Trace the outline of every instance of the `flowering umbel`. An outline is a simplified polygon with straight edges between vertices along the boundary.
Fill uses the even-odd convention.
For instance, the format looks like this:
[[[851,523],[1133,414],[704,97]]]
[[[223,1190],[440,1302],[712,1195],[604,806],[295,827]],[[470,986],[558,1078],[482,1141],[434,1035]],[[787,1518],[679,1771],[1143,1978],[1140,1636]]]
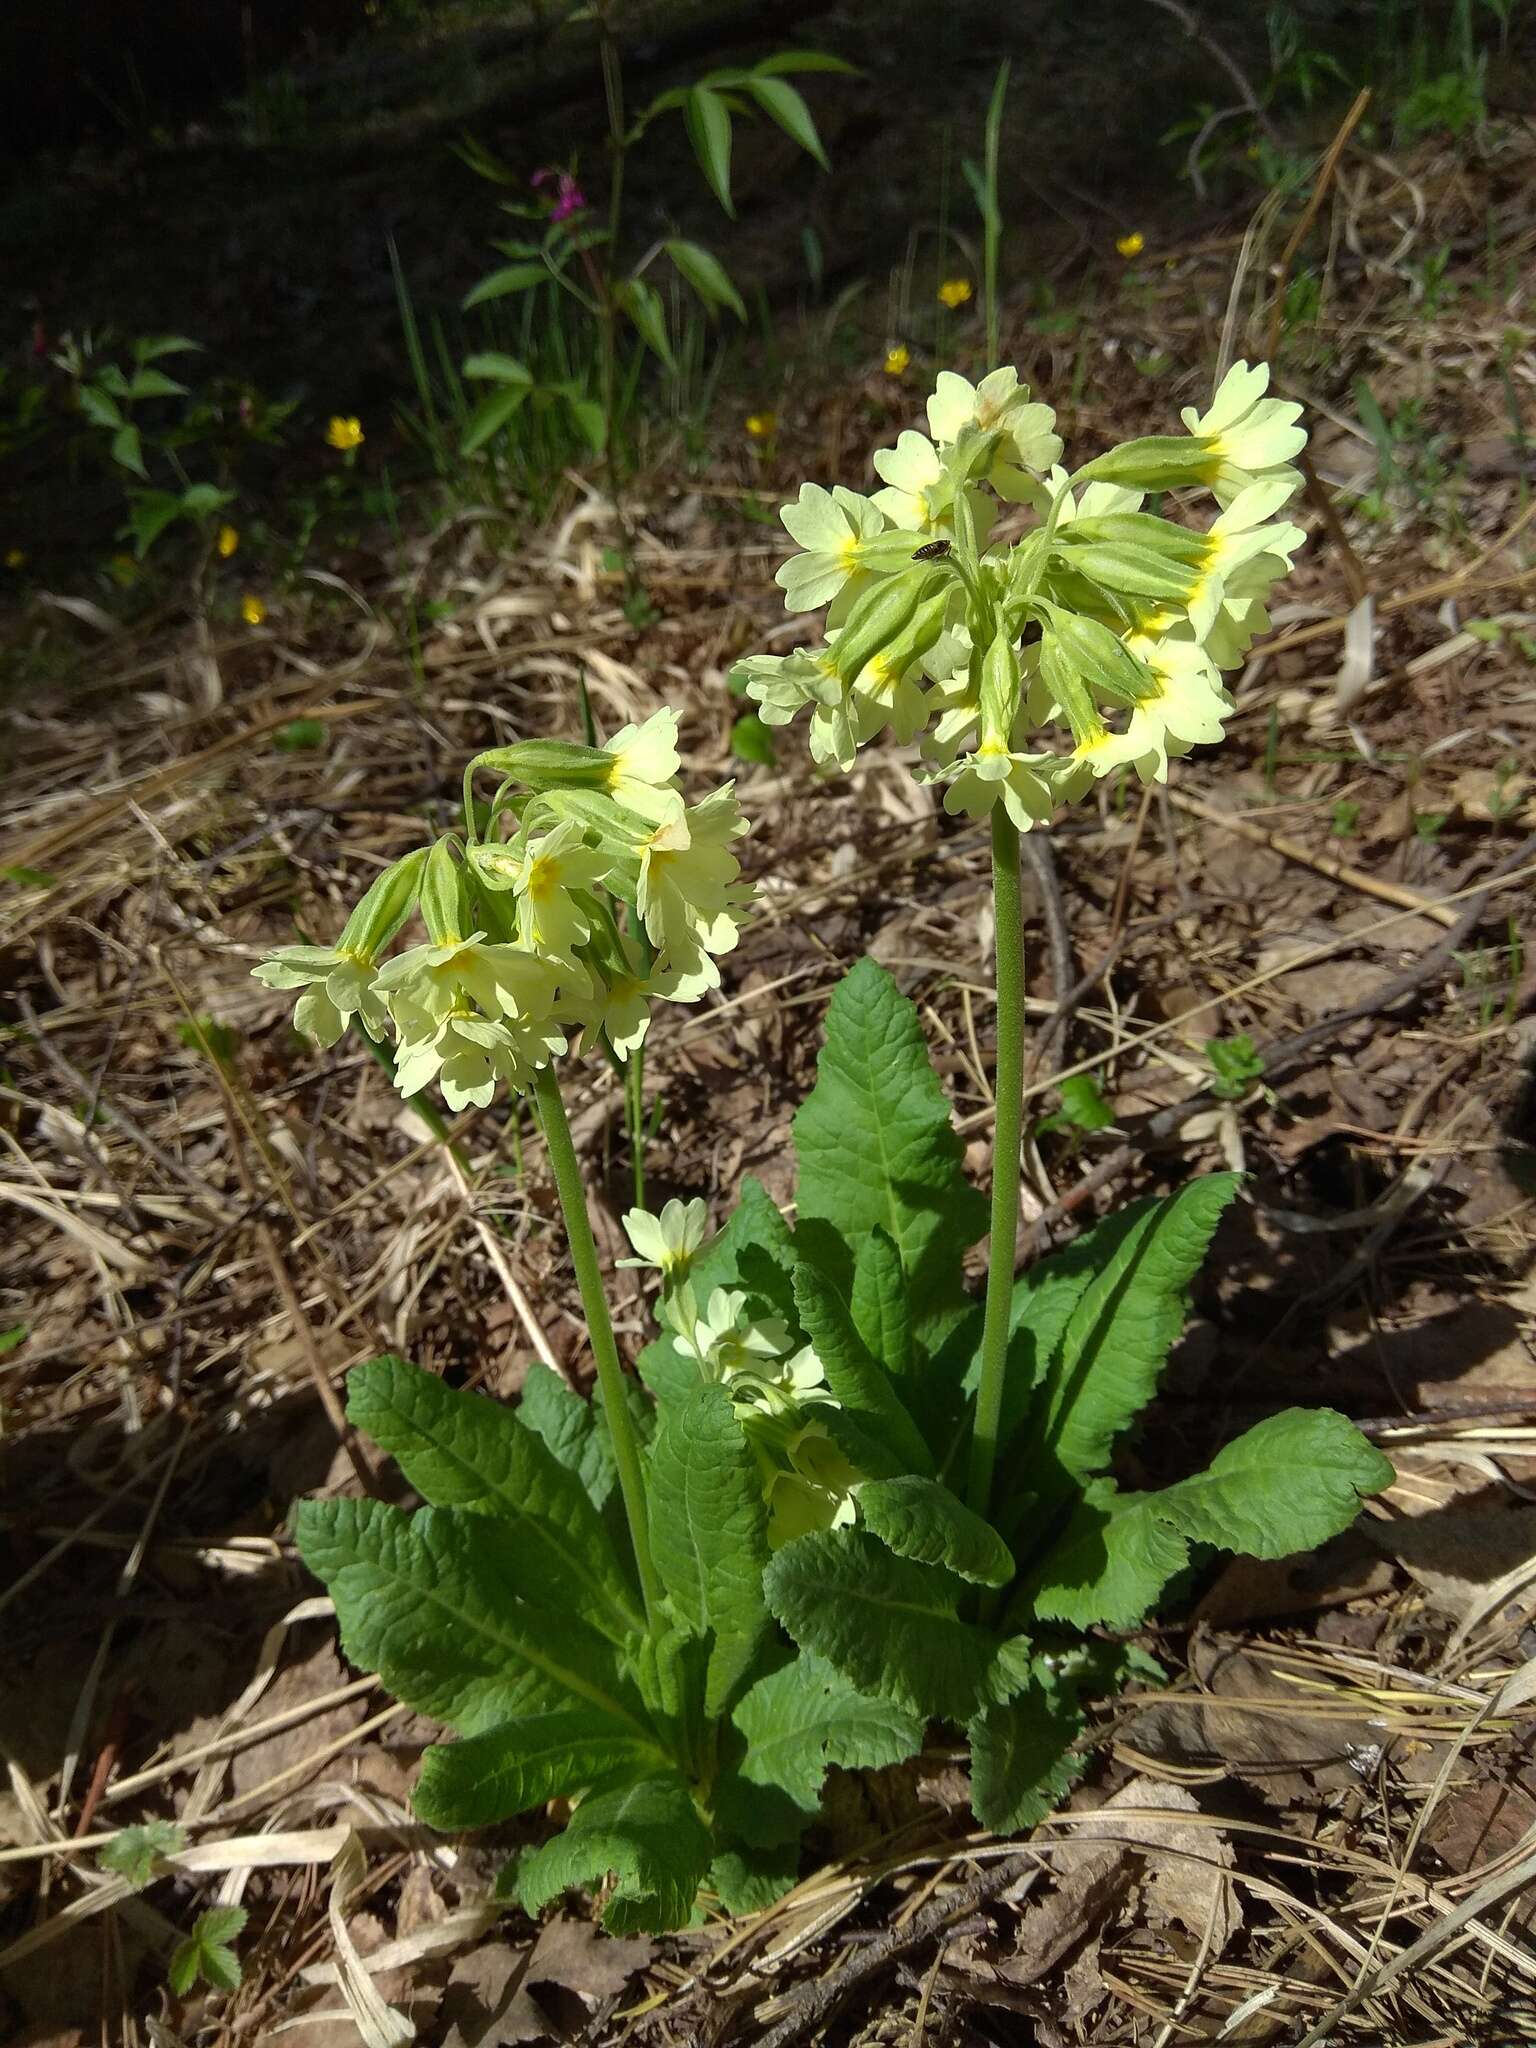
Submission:
[[[691,1002],[719,983],[718,957],[733,949],[751,895],[731,846],[747,830],[729,782],[689,805],[678,783],[677,713],[664,709],[598,747],[535,739],[491,750],[472,761],[465,777],[464,831],[395,863],[372,885],[334,945],[283,947],[253,971],[269,987],[301,990],[294,1023],[323,1047],[334,1045],[355,1020],[378,1046],[393,1036],[395,1085],[407,1096],[435,1084],[452,1110],[487,1105],[502,1085],[519,1091],[578,1035],[623,1062],[644,1040],[653,1001]],[[500,783],[488,812],[473,799],[475,772],[494,774]],[[390,945],[418,911],[426,937],[391,956]]]
[[[1301,481],[1292,463],[1306,442],[1298,405],[1268,397],[1268,366],[1235,364],[1204,411],[1184,410],[1185,434],[1129,441],[1068,474],[1053,414],[1004,366],[976,383],[945,370],[927,404],[927,434],[909,428],[873,459],[882,487],[869,496],[807,482],[779,516],[798,549],[776,574],[791,613],[827,610],[824,643],[745,659],[735,674],[767,725],[787,725],[809,708],[809,748],[820,765],[848,770],[858,748],[889,726],[900,744],[921,741],[921,778],[943,786],[946,809],[979,816],[1000,804],[1020,831],[1043,823],[1111,771],[1130,765],[1145,782],[1166,779],[1169,758],[1221,739],[1234,703],[1223,682],[1269,621],[1264,601],[1306,537],[1281,514]],[[1148,493],[1208,491],[1221,509],[1207,532],[1145,509]],[[1006,544],[990,539],[1001,504],[1027,507],[1032,523]]]

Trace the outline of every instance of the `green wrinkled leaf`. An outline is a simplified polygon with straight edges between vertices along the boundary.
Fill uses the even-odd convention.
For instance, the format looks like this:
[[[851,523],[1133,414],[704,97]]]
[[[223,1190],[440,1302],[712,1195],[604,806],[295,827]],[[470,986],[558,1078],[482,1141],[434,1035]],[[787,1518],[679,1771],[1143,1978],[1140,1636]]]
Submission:
[[[706,1885],[714,1892],[723,1912],[734,1918],[764,1912],[796,1884],[798,1876],[799,1850],[797,1840],[762,1849],[739,1843],[719,1851],[710,1865]]]
[[[1148,1506],[1190,1540],[1264,1559],[1276,1559],[1311,1550],[1349,1526],[1358,1514],[1362,1498],[1393,1484],[1394,1466],[1346,1418],[1333,1409],[1292,1409],[1264,1420],[1219,1452],[1206,1472],[1145,1498]]]
[[[666,1404],[648,1460],[647,1479],[652,1557],[676,1614],[694,1633],[711,1639],[704,1709],[712,1715],[725,1711],[754,1662],[770,1626],[761,1579],[768,1558],[767,1515],[758,1465],[725,1387],[700,1381],[684,1399]]]
[[[787,1544],[770,1562],[764,1583],[769,1605],[795,1642],[830,1661],[853,1686],[918,1714],[964,1721],[985,1704],[1000,1704],[1028,1677],[1028,1647],[961,1620],[957,1609],[966,1584],[954,1575],[897,1558],[864,1530],[818,1531]]]
[[[922,1716],[885,1699],[857,1691],[826,1659],[806,1651],[756,1682],[738,1703],[732,1718],[747,1747],[733,1774],[721,1779],[716,1807],[724,1824],[758,1849],[796,1839],[819,1811],[824,1777],[830,1767],[874,1769],[901,1761],[920,1750],[925,1729]]]
[[[1078,1297],[1038,1394],[1022,1446],[1021,1467],[1044,1492],[1058,1496],[1106,1467],[1116,1437],[1152,1398],[1166,1357],[1185,1321],[1188,1287],[1203,1258],[1222,1213],[1237,1191],[1237,1176],[1222,1173],[1193,1181],[1169,1197],[1136,1203],[1108,1217],[1071,1248],[1072,1270],[1088,1266],[1092,1276]]]
[[[667,1760],[655,1740],[636,1733],[633,1727],[583,1707],[528,1715],[451,1744],[436,1744],[426,1752],[413,1798],[414,1809],[427,1824],[448,1832],[490,1825],[560,1797],[581,1793],[605,1778],[641,1776],[665,1767]]]
[[[850,1311],[857,1334],[873,1358],[888,1372],[902,1378],[913,1370],[914,1356],[910,1313],[900,1255],[889,1233],[878,1226],[859,1242],[855,1251]]]
[[[518,1421],[538,1434],[559,1462],[577,1475],[594,1506],[601,1511],[615,1494],[617,1469],[605,1416],[600,1408],[578,1395],[559,1375],[541,1361],[534,1361],[527,1370],[517,1411]],[[628,1410],[643,1443],[649,1438],[655,1421],[655,1409],[638,1383],[626,1377],[625,1388]]]
[[[917,1563],[941,1566],[972,1582],[1001,1588],[1016,1572],[1013,1557],[995,1529],[937,1481],[911,1474],[864,1483],[857,1494],[861,1521],[892,1553]]]
[[[1053,1686],[1048,1677],[1037,1676],[1010,1700],[987,1708],[970,1721],[972,1803],[978,1819],[995,1833],[1006,1835],[1034,1826],[1058,1805],[1083,1766],[1068,1750],[1083,1725],[1083,1715],[1066,1689]]]
[[[452,1389],[435,1375],[389,1354],[355,1368],[348,1381],[348,1416],[395,1458],[411,1485],[433,1506],[467,1510],[496,1517],[516,1533],[518,1564],[509,1589],[535,1606],[578,1615],[618,1644],[645,1625],[643,1613],[628,1576],[581,1481],[511,1409],[484,1396]]]
[[[852,1246],[877,1227],[887,1232],[900,1253],[915,1325],[961,1300],[961,1255],[987,1228],[987,1204],[965,1179],[948,1103],[929,1062],[916,1011],[885,970],[867,958],[852,969],[832,995],[816,1084],[795,1118],[794,1137],[799,1165],[797,1242],[825,1268],[826,1258],[812,1248],[818,1223]],[[831,1273],[846,1290],[852,1275]]]
[[[711,307],[723,305],[733,311],[743,323],[747,318],[746,308],[736,287],[718,258],[697,242],[675,238],[666,240],[663,246],[677,269],[704,302]]]
[[[1167,1584],[1188,1563],[1188,1543],[1157,1511],[1158,1495],[1119,1495],[1111,1480],[1090,1482],[1062,1532],[1018,1596],[1012,1613],[1025,1627],[1033,1617],[1064,1622],[1083,1629],[1098,1625],[1116,1629],[1138,1627]]]
[[[800,1322],[823,1367],[827,1383],[844,1411],[888,1449],[905,1471],[932,1475],[934,1459],[918,1426],[904,1406],[889,1374],[872,1358],[854,1328],[847,1306],[829,1281],[811,1265],[801,1264],[794,1269],[794,1289]]]
[[[378,1670],[389,1690],[411,1707],[471,1736],[519,1716],[587,1706],[647,1734],[633,1687],[621,1672],[612,1645],[576,1615],[533,1607],[517,1599],[512,1589],[525,1573],[522,1531],[484,1514],[427,1507],[412,1516],[369,1499],[300,1503],[294,1515],[294,1536],[301,1555],[335,1600],[343,1648],[362,1670]]]
[[[564,1832],[517,1864],[517,1890],[524,1911],[534,1918],[562,1893],[580,1886],[596,1887],[612,1876],[615,1885],[603,1915],[606,1928],[614,1934],[663,1931],[686,1924],[711,1861],[711,1840],[679,1775],[660,1773],[591,1794],[579,1804]]]

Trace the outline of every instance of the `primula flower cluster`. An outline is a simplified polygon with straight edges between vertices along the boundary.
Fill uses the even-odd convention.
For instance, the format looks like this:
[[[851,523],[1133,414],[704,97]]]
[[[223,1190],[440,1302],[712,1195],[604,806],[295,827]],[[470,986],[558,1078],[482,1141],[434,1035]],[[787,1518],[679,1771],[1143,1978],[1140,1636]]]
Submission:
[[[355,1020],[376,1043],[395,1038],[395,1083],[406,1097],[435,1084],[452,1110],[489,1103],[499,1085],[519,1091],[579,1033],[623,1061],[644,1041],[653,1001],[693,1002],[719,983],[718,958],[733,949],[750,896],[731,846],[747,829],[729,783],[690,805],[678,785],[677,714],[668,708],[595,748],[535,739],[480,754],[465,775],[465,835],[450,836],[393,864],[369,889],[334,945],[281,948],[253,971],[269,987],[300,990],[294,1024],[323,1047],[332,1046]],[[487,816],[472,799],[477,770],[501,778]],[[419,909],[425,940],[389,956],[392,943]]]
[[[828,1386],[822,1362],[809,1344],[795,1348],[786,1325],[777,1319],[753,1317],[745,1292],[715,1286],[701,1309],[691,1277],[692,1266],[708,1244],[707,1208],[702,1198],[668,1201],[658,1215],[636,1207],[621,1219],[637,1256],[620,1264],[653,1268],[661,1274],[660,1314],[678,1352],[695,1364],[705,1381],[725,1386],[759,1466],[768,1514],[768,1541],[773,1549],[813,1530],[851,1524],[856,1518],[856,1490],[863,1477],[839,1443],[834,1418],[842,1407]]]
[[[857,750],[889,729],[901,745],[921,741],[922,778],[943,786],[948,810],[978,816],[1000,803],[1020,831],[1042,823],[1108,773],[1130,765],[1143,781],[1165,780],[1170,758],[1221,738],[1234,703],[1222,680],[1269,622],[1264,602],[1306,537],[1280,515],[1301,482],[1293,463],[1306,442],[1298,405],[1268,397],[1269,368],[1236,363],[1204,412],[1184,411],[1185,434],[1131,440],[1068,474],[1052,409],[1032,399],[1013,368],[996,369],[977,383],[943,371],[927,404],[927,434],[909,429],[873,458],[882,487],[871,495],[807,482],[779,516],[799,550],[777,572],[790,613],[827,610],[822,643],[740,662],[735,675],[767,725],[786,725],[807,711],[810,752],[821,765],[849,770]],[[1202,490],[1214,497],[1219,513],[1207,532],[1145,509],[1148,495]],[[1007,506],[1026,508],[1024,530],[1002,545],[991,534]]]

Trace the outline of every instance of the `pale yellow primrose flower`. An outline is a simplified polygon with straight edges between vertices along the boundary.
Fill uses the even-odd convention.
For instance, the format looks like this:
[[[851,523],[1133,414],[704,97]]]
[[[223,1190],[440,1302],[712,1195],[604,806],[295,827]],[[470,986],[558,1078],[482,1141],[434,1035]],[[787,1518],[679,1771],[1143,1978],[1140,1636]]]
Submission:
[[[519,856],[506,848],[512,859],[501,867],[516,895],[518,937],[523,946],[573,964],[575,948],[590,938],[591,922],[572,892],[591,889],[610,872],[613,864],[610,856],[586,844],[581,825],[566,819],[538,838],[529,840]]]
[[[1275,562],[1273,581],[1290,570],[1294,555],[1307,539],[1304,530],[1287,522],[1264,523],[1292,495],[1294,483],[1288,475],[1257,482],[1240,491],[1213,524],[1202,543],[1202,557],[1196,569],[1196,582],[1185,601],[1197,638],[1204,639],[1214,621],[1226,587],[1239,567],[1257,557],[1268,556]]]
[[[720,982],[714,957],[732,950],[738,941],[739,913],[750,899],[750,889],[737,883],[741,867],[729,850],[729,842],[749,829],[733,796],[734,783],[727,783],[696,806],[685,807],[679,799],[641,846],[637,906],[658,959],[652,985],[667,1000],[691,1001]]]
[[[945,475],[937,449],[929,439],[912,428],[901,431],[894,447],[875,451],[873,465],[887,487],[873,494],[872,504],[897,526],[909,530],[931,530],[949,510],[953,494],[952,483]]]
[[[676,1198],[667,1201],[658,1215],[636,1206],[620,1218],[637,1257],[616,1261],[620,1267],[657,1269],[668,1282],[682,1278],[709,1234],[707,1203],[697,1196],[685,1202]]]
[[[1156,692],[1134,705],[1125,733],[1100,735],[1076,749],[1070,759],[1074,766],[1087,765],[1097,777],[1122,764],[1133,764],[1142,783],[1167,780],[1169,754],[1185,753],[1195,744],[1212,744],[1224,738],[1224,722],[1235,708],[1207,651],[1191,639],[1131,635],[1125,645],[1148,666]]]
[[[973,753],[960,757],[950,768],[924,778],[948,781],[943,803],[946,811],[977,817],[989,814],[995,803],[1001,801],[1010,820],[1021,833],[1049,820],[1060,801],[1052,778],[1061,766],[1059,757],[1045,753],[1033,754],[1011,750],[995,739],[984,739]]]
[[[422,1018],[438,1024],[471,1003],[487,1016],[537,1021],[547,1017],[562,976],[557,965],[512,944],[487,942],[479,931],[464,938],[417,945],[379,968],[374,983],[404,1036],[418,1035]]]
[[[788,1327],[776,1319],[756,1323],[746,1313],[746,1296],[742,1291],[718,1288],[712,1291],[706,1308],[686,1330],[678,1330],[676,1339],[679,1350],[696,1361],[707,1378],[724,1384],[742,1372],[759,1372],[763,1361],[777,1359],[789,1350]]]
[[[672,786],[680,765],[677,744],[678,712],[666,706],[638,725],[628,724],[615,733],[602,750],[612,757],[605,785],[607,793],[621,806],[653,822],[664,818],[678,799]]]
[[[375,990],[376,967],[371,956],[344,947],[300,946],[281,948],[251,971],[267,987],[284,990],[304,988],[294,1011],[294,1026],[324,1050],[338,1042],[355,1014],[375,1041],[385,1036],[388,1020],[383,1000]]]
[[[852,1525],[856,1519],[856,1488],[863,1477],[824,1428],[813,1422],[797,1432],[783,1447],[773,1446],[789,1462],[786,1470],[766,1447],[756,1446],[765,1475],[764,1495],[769,1511],[767,1539],[771,1551],[801,1536],[822,1529]]]
[[[592,977],[597,984],[595,996],[581,1010],[584,1031],[605,1036],[615,1056],[623,1063],[642,1045],[650,1023],[651,975],[626,935],[619,935],[626,965],[622,971],[606,965]]]
[[[734,673],[742,677],[748,697],[758,705],[760,718],[769,726],[787,726],[806,705],[813,707],[807,740],[813,760],[847,772],[853,765],[858,738],[852,693],[837,672],[831,646],[816,649],[796,649],[786,656],[760,655],[747,657],[737,664]]]
[[[851,684],[858,744],[866,744],[889,726],[898,744],[909,745],[926,724],[929,706],[922,684],[924,679],[920,663],[915,661],[904,666],[893,666],[884,654],[875,655]]]
[[[465,1008],[456,1008],[432,1027],[427,1013],[402,1002],[397,1009],[403,1026],[409,1025],[396,1056],[395,1083],[402,1096],[410,1097],[435,1081],[450,1109],[456,1113],[469,1105],[487,1107],[501,1082],[516,1090],[526,1087],[534,1070],[566,1050],[566,1039],[556,1024],[545,1021],[523,1023],[477,1015]],[[431,1035],[423,1035],[414,1027],[428,1025]]]
[[[1305,447],[1306,433],[1297,423],[1303,410],[1300,404],[1264,398],[1271,376],[1269,364],[1251,366],[1241,361],[1233,365],[1215,393],[1210,408],[1203,414],[1188,406],[1180,414],[1187,432],[1207,444],[1209,462],[1199,475],[1224,507],[1229,504],[1250,484],[1282,470]]]
[[[1055,414],[1049,406],[1031,400],[1028,387],[1020,385],[1017,369],[1009,366],[991,372],[976,386],[954,371],[940,371],[926,410],[932,438],[941,446],[955,442],[968,427],[982,433],[998,432],[1005,437],[989,473],[989,480],[1002,497],[1022,503],[1035,494],[1032,479],[1018,472],[1041,474],[1050,470],[1062,453],[1063,443],[1054,430]]]
[[[780,508],[779,519],[803,553],[790,558],[776,571],[775,580],[784,591],[786,611],[801,612],[819,609],[833,600],[862,569],[861,544],[883,532],[886,518],[874,502],[838,485],[829,491],[813,482],[802,483],[797,500]]]

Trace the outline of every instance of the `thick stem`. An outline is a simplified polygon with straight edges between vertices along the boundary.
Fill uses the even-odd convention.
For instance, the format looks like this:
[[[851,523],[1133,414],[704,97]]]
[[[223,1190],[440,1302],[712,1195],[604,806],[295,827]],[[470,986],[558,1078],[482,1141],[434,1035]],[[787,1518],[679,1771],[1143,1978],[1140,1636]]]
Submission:
[[[615,1461],[648,1621],[655,1634],[661,1590],[650,1555],[647,1508],[637,1440],[626,1401],[623,1369],[619,1360],[588,1213],[582,1177],[553,1066],[537,1071],[534,1089],[591,1340],[600,1393],[615,1454]]]
[[[999,801],[991,810],[997,994],[996,1029],[995,1129],[988,1268],[979,1381],[975,1405],[967,1500],[974,1512],[986,1515],[997,1448],[1004,1386],[1019,1215],[1023,1072],[1024,972],[1019,833]]]

